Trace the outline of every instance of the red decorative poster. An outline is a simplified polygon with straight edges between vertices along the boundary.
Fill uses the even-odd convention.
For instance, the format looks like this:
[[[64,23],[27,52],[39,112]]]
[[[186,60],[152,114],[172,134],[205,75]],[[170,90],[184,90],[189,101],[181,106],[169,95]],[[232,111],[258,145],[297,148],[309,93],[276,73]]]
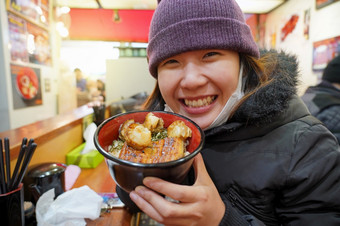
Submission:
[[[304,36],[308,41],[309,37],[310,23],[310,9],[306,10],[304,12]]]
[[[13,105],[14,109],[18,109],[27,107],[31,106],[42,105],[41,83],[40,82],[40,68],[35,68],[11,64],[12,87],[13,99]]]
[[[289,34],[292,33],[295,28],[298,21],[299,17],[298,15],[292,15],[291,17],[281,30],[281,41],[284,41]]]

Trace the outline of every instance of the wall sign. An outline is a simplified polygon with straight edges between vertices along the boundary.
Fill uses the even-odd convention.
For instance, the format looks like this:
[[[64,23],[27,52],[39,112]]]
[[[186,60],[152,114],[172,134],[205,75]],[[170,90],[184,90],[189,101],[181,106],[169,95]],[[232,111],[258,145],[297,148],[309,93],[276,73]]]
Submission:
[[[17,63],[32,63],[50,66],[52,65],[51,58],[51,52],[50,39],[48,31],[34,24],[29,22],[22,18],[11,13],[8,13],[9,31],[11,61]]]
[[[316,4],[314,5],[316,5],[316,9],[319,9],[324,7],[332,3],[339,1],[340,0],[316,0]]]
[[[28,38],[27,43],[27,48],[29,55],[29,62],[44,65],[51,66],[51,55],[50,38],[48,32],[40,27],[35,25],[31,23],[27,23],[27,34]]]
[[[288,35],[292,33],[295,28],[297,23],[299,19],[299,16],[296,14],[295,14],[291,16],[290,19],[286,22],[284,26],[281,30],[281,41],[284,41],[287,37]]]
[[[303,30],[305,39],[307,40],[309,39],[310,25],[310,17],[311,13],[309,12],[312,10],[308,9],[304,11],[304,19]]]
[[[17,16],[13,14],[9,13],[8,15],[9,33],[10,50],[11,60],[13,62],[22,62],[26,63],[29,61],[27,49],[27,36],[26,32],[27,32],[26,20]]]
[[[34,0],[6,0],[7,2],[7,10],[33,23],[46,29],[48,28],[49,22],[49,0],[38,0],[40,1]]]
[[[330,60],[331,60],[338,55],[340,55],[340,36],[339,36],[319,41],[313,43],[313,60],[312,67],[313,71],[321,71],[326,67]]]
[[[10,65],[11,73],[12,86],[13,104],[13,108],[16,109],[39,105],[42,105],[42,97],[40,77],[41,77],[39,68],[35,68],[29,67],[12,64]]]

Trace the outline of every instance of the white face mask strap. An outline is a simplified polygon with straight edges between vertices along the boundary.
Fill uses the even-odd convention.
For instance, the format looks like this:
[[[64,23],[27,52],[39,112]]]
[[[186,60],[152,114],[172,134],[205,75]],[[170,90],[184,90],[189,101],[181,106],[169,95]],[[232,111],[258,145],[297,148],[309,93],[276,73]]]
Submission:
[[[166,104],[163,106],[165,107],[164,110],[165,111],[174,113],[172,109]]]

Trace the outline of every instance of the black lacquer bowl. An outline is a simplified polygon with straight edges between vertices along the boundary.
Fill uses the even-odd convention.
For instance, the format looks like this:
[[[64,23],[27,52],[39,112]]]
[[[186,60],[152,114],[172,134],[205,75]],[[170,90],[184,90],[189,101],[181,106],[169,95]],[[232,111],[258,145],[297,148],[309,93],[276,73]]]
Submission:
[[[192,131],[192,136],[189,140],[189,144],[186,150],[190,153],[184,157],[176,160],[162,163],[152,163],[148,164],[144,163],[137,163],[117,158],[109,153],[109,146],[112,145],[113,140],[118,138],[120,125],[129,119],[134,119],[136,122],[143,123],[146,116],[150,111],[137,111],[135,112],[123,113],[111,117],[102,122],[97,129],[94,136],[94,142],[97,149],[104,157],[109,169],[110,173],[117,185],[128,193],[133,190],[136,186],[141,185],[144,178],[148,176],[156,177],[175,183],[181,183],[185,178],[193,162],[193,158],[201,151],[204,143],[204,134],[201,128],[196,123],[189,119],[180,115],[173,113],[161,111],[151,111],[154,115],[163,119],[166,129],[173,121],[182,120]]]

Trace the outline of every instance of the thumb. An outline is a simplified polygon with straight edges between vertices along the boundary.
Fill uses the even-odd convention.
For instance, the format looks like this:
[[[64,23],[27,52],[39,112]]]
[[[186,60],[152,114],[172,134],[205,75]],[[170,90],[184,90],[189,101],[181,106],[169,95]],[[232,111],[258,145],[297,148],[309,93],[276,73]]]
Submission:
[[[203,158],[200,152],[194,159],[193,166],[194,167],[196,180],[195,184],[200,183],[200,184],[203,183],[203,184],[210,183],[212,182],[210,177],[206,169]]]

